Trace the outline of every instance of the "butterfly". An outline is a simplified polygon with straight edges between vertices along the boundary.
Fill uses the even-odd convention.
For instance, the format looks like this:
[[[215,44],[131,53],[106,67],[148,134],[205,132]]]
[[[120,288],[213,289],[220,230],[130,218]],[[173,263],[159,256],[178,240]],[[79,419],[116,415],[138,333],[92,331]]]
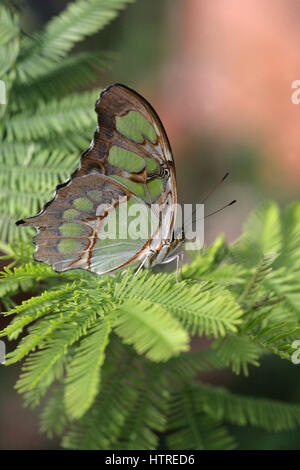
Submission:
[[[34,256],[35,260],[48,263],[58,272],[80,268],[102,275],[135,266],[149,268],[161,263],[169,262],[178,256],[178,250],[184,241],[184,231],[175,229],[177,194],[175,166],[169,141],[163,126],[156,112],[148,102],[135,91],[121,84],[115,84],[103,90],[98,99],[95,108],[98,118],[98,125],[92,141],[88,149],[82,154],[79,166],[66,182],[57,186],[53,199],[47,203],[38,215],[18,221],[17,225],[33,226],[38,230],[35,239],[36,250]],[[144,220],[149,230],[138,237],[133,237],[125,231],[125,236],[119,237],[114,233],[110,232],[111,222],[117,220],[118,229],[124,229],[128,225],[128,206],[132,209],[135,205],[142,207]],[[122,211],[126,204],[127,216],[122,218]],[[134,224],[134,218],[129,219]]]

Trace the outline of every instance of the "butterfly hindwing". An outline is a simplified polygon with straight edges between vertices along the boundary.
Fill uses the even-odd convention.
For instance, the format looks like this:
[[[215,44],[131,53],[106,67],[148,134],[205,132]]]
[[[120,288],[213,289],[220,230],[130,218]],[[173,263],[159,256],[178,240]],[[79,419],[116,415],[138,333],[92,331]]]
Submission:
[[[150,208],[119,183],[104,175],[98,174],[92,174],[76,178],[71,183],[57,190],[57,196],[40,215],[26,220],[27,224],[36,226],[39,230],[35,240],[37,248],[34,259],[51,264],[56,271],[63,271],[73,268],[84,268],[102,274],[138,260],[139,253],[157,227],[157,223],[152,216],[152,225],[147,234],[138,238],[131,237],[127,227],[120,227],[122,220],[119,216],[120,207],[126,204],[127,213],[123,212],[124,222],[129,223],[128,211],[133,203],[144,206],[146,211],[150,211]],[[151,215],[147,213],[149,220]]]

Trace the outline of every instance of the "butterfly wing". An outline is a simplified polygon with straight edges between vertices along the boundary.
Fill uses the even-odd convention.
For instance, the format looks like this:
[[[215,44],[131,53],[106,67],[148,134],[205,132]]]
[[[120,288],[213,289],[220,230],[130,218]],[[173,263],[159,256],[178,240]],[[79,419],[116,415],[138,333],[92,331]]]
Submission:
[[[98,116],[98,126],[89,149],[82,155],[79,167],[64,184],[58,186],[55,196],[44,208],[39,215],[18,222],[37,227],[38,233],[35,242],[37,248],[34,259],[49,263],[58,271],[76,268],[84,268],[100,274],[121,268],[139,260],[144,256],[153,238],[153,230],[147,240],[142,238],[138,240],[107,238],[105,244],[101,239],[103,227],[107,217],[111,217],[119,210],[118,199],[145,204],[149,211],[149,217],[155,215],[158,225],[154,231],[162,239],[170,239],[174,226],[177,195],[175,168],[169,142],[159,117],[148,102],[134,91],[122,85],[113,85],[102,92],[96,104],[96,112]],[[109,205],[109,210],[100,216],[96,212],[100,202]],[[159,210],[153,208],[153,202]]]

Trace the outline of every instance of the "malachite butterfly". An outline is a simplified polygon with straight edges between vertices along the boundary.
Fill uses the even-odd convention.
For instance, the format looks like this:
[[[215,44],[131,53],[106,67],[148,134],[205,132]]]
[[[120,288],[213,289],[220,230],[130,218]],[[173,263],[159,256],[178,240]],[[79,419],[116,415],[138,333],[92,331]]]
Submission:
[[[172,261],[184,240],[183,230],[176,234],[175,226],[177,199],[177,191],[174,161],[166,133],[158,116],[150,104],[136,92],[123,85],[115,84],[102,91],[95,107],[98,118],[98,126],[89,148],[82,154],[79,166],[66,182],[57,186],[54,198],[44,206],[43,210],[36,216],[18,221],[17,223],[37,227],[35,260],[48,263],[58,272],[81,268],[100,274],[110,273],[130,266],[151,267],[157,264]],[[142,208],[142,224],[147,230],[136,227],[140,233],[140,237],[132,236],[127,229],[128,222],[134,225],[134,207]]]

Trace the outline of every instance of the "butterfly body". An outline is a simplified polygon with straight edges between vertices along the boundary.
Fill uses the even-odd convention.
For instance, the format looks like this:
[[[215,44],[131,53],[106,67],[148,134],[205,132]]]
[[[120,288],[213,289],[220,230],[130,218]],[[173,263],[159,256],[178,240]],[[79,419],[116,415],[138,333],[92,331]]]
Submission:
[[[54,198],[46,204],[42,211],[36,216],[19,221],[18,224],[32,225],[37,228],[35,260],[47,262],[58,272],[81,267],[101,275],[136,265],[148,268],[173,259],[178,248],[182,245],[184,238],[175,238],[175,229],[177,193],[175,167],[169,142],[161,121],[149,103],[134,91],[122,85],[117,84],[109,87],[102,92],[96,103],[95,109],[98,116],[98,125],[90,146],[82,155],[79,166],[65,183],[58,185]],[[128,216],[125,224],[123,214],[126,207],[127,214],[139,205],[143,210],[143,227],[147,226],[148,232],[144,231],[138,239],[127,231]],[[116,219],[117,235],[111,229],[105,230]],[[128,220],[134,225],[134,217]],[[118,235],[123,230],[123,237]]]

